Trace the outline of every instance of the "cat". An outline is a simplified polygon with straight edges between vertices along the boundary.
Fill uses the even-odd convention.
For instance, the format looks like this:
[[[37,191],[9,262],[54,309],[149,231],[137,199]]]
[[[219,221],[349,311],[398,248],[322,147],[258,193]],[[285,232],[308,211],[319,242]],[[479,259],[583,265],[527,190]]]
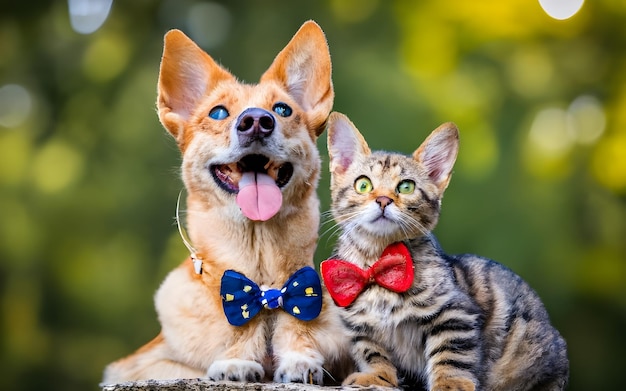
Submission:
[[[411,156],[370,150],[362,135],[347,117],[339,113],[331,113],[328,125],[328,143],[331,176],[332,214],[341,231],[332,258],[321,263],[321,272],[326,286],[338,305],[344,308],[342,319],[352,338],[352,355],[358,369],[344,380],[344,385],[403,387],[412,389],[443,390],[562,390],[567,385],[569,370],[565,340],[550,323],[548,315],[538,295],[518,275],[495,261],[471,254],[452,256],[444,253],[432,232],[438,220],[443,193],[448,185],[458,150],[459,136],[455,124],[447,123],[437,128]]]

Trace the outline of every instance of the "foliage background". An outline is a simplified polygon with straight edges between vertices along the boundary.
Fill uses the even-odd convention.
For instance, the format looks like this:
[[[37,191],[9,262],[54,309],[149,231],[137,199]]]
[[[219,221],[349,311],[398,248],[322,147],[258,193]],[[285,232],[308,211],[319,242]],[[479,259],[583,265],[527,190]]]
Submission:
[[[571,363],[570,391],[620,389],[626,346],[626,38],[626,4],[621,0],[589,0],[578,14],[564,22],[549,18],[536,1],[520,0],[470,2],[463,0],[388,1],[372,0],[330,0],[319,2],[162,0],[116,1],[104,26],[93,34],[81,35],[71,30],[66,2],[37,0],[28,2],[1,2],[0,18],[0,388],[7,390],[56,389],[75,390],[96,389],[105,364],[131,352],[159,332],[151,297],[163,277],[187,255],[173,224],[174,207],[181,184],[178,173],[179,155],[174,144],[158,122],[153,105],[163,34],[170,28],[184,29],[216,59],[244,80],[254,83],[304,20],[315,19],[326,31],[333,58],[337,110],[348,114],[375,148],[412,152],[440,122],[455,121],[461,130],[461,151],[436,232],[448,253],[473,252],[499,260],[523,276],[541,294],[555,325],[568,340]],[[327,233],[321,237],[317,261],[329,255],[334,239]],[[328,209],[328,179],[324,176],[319,191],[324,210]],[[324,139],[318,145],[325,155]]]

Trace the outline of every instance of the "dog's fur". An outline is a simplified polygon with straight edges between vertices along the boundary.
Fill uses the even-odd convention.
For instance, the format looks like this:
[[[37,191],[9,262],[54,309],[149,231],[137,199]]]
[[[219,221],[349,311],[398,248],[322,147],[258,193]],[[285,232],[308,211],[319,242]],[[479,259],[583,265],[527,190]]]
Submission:
[[[330,298],[326,294],[321,315],[313,321],[301,321],[280,310],[264,310],[247,324],[239,327],[229,325],[223,313],[220,295],[220,280],[225,269],[235,269],[262,286],[280,288],[296,270],[313,263],[319,220],[319,203],[316,192],[320,168],[320,159],[315,140],[322,133],[334,100],[329,50],[323,33],[316,23],[309,21],[304,24],[255,85],[241,83],[180,31],[172,30],[166,34],[158,84],[158,115],[163,126],[174,136],[182,153],[182,177],[187,190],[187,229],[198,258],[202,260],[202,273],[198,275],[189,259],[167,276],[155,296],[155,303],[162,329],[158,336],[133,354],[109,365],[105,370],[103,383],[148,379],[208,377],[215,380],[302,382],[322,383],[323,371],[342,360],[347,350],[339,319]],[[242,167],[252,164],[243,158],[251,154],[262,155],[270,160],[260,163],[275,180],[285,162],[293,165],[293,175],[282,188],[283,204],[275,216],[266,221],[254,221],[245,217],[235,202],[236,191],[229,191],[218,183],[219,169],[236,188]],[[275,128],[269,137],[253,140],[245,146],[240,140],[236,124],[241,113],[250,108],[264,109],[275,118]],[[271,111],[277,102],[284,102],[294,110],[290,116],[283,117]],[[215,106],[223,106],[230,115],[220,120],[207,116]]]

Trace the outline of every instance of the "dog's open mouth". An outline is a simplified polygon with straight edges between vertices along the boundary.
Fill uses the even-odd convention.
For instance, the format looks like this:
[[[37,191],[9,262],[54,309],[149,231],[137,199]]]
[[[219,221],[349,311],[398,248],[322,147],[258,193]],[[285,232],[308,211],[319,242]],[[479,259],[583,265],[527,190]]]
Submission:
[[[289,163],[277,163],[263,155],[254,154],[246,156],[237,162],[226,164],[211,165],[210,169],[215,181],[221,188],[230,193],[237,194],[236,200],[244,215],[252,220],[264,221],[274,216],[282,206],[282,193],[280,189],[288,183],[293,174],[293,165]]]
[[[231,193],[238,193],[239,189],[239,183],[244,173],[249,172],[265,174],[272,178],[280,189],[289,182],[293,173],[293,165],[289,163],[278,164],[272,161],[266,156],[253,154],[246,156],[237,162],[226,164],[214,165],[210,168],[215,180],[221,188]]]

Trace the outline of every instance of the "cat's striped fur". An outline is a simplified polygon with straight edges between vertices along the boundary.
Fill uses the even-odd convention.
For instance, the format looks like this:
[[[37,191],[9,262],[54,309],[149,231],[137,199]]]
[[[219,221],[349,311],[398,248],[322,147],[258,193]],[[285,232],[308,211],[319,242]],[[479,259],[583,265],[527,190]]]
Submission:
[[[376,285],[370,285],[343,313],[343,320],[353,338],[352,353],[358,369],[343,384],[396,386],[400,384],[408,388],[434,390],[563,390],[567,382],[569,369],[565,341],[550,324],[547,312],[536,293],[518,276],[501,264],[475,255],[448,256],[443,252],[431,232],[438,220],[443,192],[447,186],[458,149],[458,131],[453,124],[445,124],[435,130],[412,156],[382,152],[372,152],[354,125],[343,115],[334,112],[329,119],[328,143],[331,173],[332,213],[341,230],[334,256],[366,268],[372,265],[389,244],[402,240],[411,251],[415,273],[413,285],[406,293],[396,293]],[[355,187],[355,180],[364,177],[369,179],[371,186],[360,192]],[[415,184],[413,192],[399,192],[399,183],[408,180]]]

